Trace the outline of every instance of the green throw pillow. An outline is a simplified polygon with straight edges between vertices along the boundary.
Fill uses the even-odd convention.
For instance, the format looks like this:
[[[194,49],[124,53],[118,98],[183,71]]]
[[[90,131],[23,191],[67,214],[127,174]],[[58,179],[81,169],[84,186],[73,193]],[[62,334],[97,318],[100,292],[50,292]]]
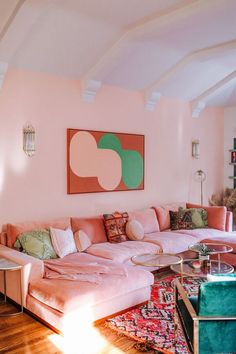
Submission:
[[[41,230],[37,230],[26,232],[25,232],[19,235],[17,240],[14,245],[15,248],[19,249],[23,249],[23,252],[31,256],[41,259],[50,259],[57,258],[57,256],[52,245],[49,230],[43,229],[39,229]]]
[[[208,214],[206,210],[202,208],[193,208],[185,209],[181,207],[179,207],[179,212],[184,213],[187,211],[189,211],[191,212],[192,220],[192,226],[194,229],[197,228],[204,228],[208,227]]]

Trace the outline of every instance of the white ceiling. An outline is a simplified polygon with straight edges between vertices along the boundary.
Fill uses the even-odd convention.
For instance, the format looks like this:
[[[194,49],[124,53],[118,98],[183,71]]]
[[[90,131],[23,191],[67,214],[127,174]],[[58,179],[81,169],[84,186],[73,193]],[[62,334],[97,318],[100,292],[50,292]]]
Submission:
[[[236,30],[236,0],[6,0],[0,0],[0,63],[7,63],[9,67],[14,67],[82,79],[85,99],[92,100],[96,92],[103,83],[133,90],[142,90],[146,99],[146,108],[153,109],[160,95],[175,97],[192,101],[194,106],[215,105],[227,106],[236,104]]]

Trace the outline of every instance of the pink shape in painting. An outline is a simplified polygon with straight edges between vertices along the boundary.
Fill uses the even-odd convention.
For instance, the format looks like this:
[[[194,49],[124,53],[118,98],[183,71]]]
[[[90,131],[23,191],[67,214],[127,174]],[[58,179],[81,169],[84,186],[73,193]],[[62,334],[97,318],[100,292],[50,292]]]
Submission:
[[[96,141],[94,137],[89,133],[85,131],[78,131],[72,138],[70,144],[70,167],[74,174],[80,177],[98,177],[98,182],[103,189],[108,190],[114,190],[119,184],[121,180],[122,174],[122,166],[120,157],[115,151],[108,149],[98,149]]]

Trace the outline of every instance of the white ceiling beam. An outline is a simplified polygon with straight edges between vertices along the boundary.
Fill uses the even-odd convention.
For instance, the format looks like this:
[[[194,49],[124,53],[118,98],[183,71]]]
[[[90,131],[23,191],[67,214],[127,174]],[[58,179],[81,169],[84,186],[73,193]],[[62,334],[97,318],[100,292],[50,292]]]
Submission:
[[[197,118],[206,106],[207,102],[214,96],[225,90],[225,89],[234,84],[235,84],[236,78],[236,71],[233,71],[233,72],[218,82],[213,86],[200,95],[195,99],[191,101],[192,113],[192,117]]]
[[[159,92],[152,92],[152,94],[150,96],[145,98],[145,109],[148,111],[154,111],[155,107],[157,103],[160,99],[161,97],[161,93]]]
[[[101,81],[95,80],[90,80],[86,82],[82,82],[82,100],[86,102],[93,102],[95,98],[97,91],[100,89],[101,85]]]
[[[82,77],[82,81],[86,83],[92,80],[101,80],[100,76],[105,75],[106,72],[110,72],[115,66],[129,42],[135,38],[139,38],[144,35],[150,33],[159,31],[163,27],[165,27],[187,15],[193,13],[202,6],[209,6],[209,3],[204,0],[193,0],[193,2],[183,1],[182,6],[158,16],[147,20],[139,24],[129,28],[97,61]],[[82,90],[82,96],[84,94]]]
[[[0,42],[8,30],[16,16],[22,6],[26,0],[18,0],[10,13],[10,14],[7,19],[0,32]]]
[[[25,1],[26,0],[18,0],[15,5],[12,9],[9,15],[6,20],[5,24],[3,25],[1,30],[0,33],[0,41],[1,41],[11,25],[17,14]],[[0,89],[2,88],[5,77],[8,67],[8,63],[4,62],[0,62]]]
[[[145,95],[146,99],[147,99],[152,96],[152,93],[156,91],[161,92],[161,88],[164,83],[172,79],[173,79],[174,76],[188,65],[194,61],[197,60],[211,57],[211,56],[220,54],[225,52],[236,48],[236,40],[232,40],[218,45],[201,49],[197,51],[195,51],[189,54],[183,58],[174,65],[159,78],[152,86],[148,87],[145,91]]]

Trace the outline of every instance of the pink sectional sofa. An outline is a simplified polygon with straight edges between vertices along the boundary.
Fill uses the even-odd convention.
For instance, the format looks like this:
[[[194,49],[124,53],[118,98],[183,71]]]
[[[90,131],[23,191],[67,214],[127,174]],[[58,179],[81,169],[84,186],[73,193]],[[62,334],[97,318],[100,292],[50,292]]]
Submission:
[[[115,244],[107,241],[103,220],[101,216],[82,218],[76,217],[64,218],[42,222],[6,224],[1,234],[0,257],[5,257],[22,265],[23,297],[24,307],[57,330],[65,333],[71,326],[71,322],[75,326],[80,323],[83,318],[92,322],[111,315],[146,301],[150,299],[150,288],[154,281],[153,274],[148,271],[137,266],[131,266],[130,257],[142,253],[156,253],[160,252],[177,253],[186,251],[189,245],[206,239],[211,240],[216,239],[220,242],[226,239],[233,244],[236,239],[236,234],[230,232],[230,228],[232,215],[223,207],[209,208],[209,228],[205,229],[185,230],[170,231],[170,225],[169,210],[177,210],[179,206],[186,207],[185,203],[152,207],[139,211],[129,212],[129,219],[136,219],[142,226],[145,234],[142,241],[127,241]],[[12,248],[16,239],[22,232],[51,227],[66,229],[69,225],[74,233],[79,230],[83,230],[89,236],[91,244],[85,252],[78,252],[70,254],[63,258],[63,261],[74,266],[97,264],[108,271],[104,274],[100,275],[99,282],[79,281],[70,281],[66,279],[49,279],[44,277],[44,261],[20,252]],[[20,303],[19,280],[17,272],[8,273],[7,284],[7,295],[15,301]],[[236,265],[236,246],[231,257]]]

